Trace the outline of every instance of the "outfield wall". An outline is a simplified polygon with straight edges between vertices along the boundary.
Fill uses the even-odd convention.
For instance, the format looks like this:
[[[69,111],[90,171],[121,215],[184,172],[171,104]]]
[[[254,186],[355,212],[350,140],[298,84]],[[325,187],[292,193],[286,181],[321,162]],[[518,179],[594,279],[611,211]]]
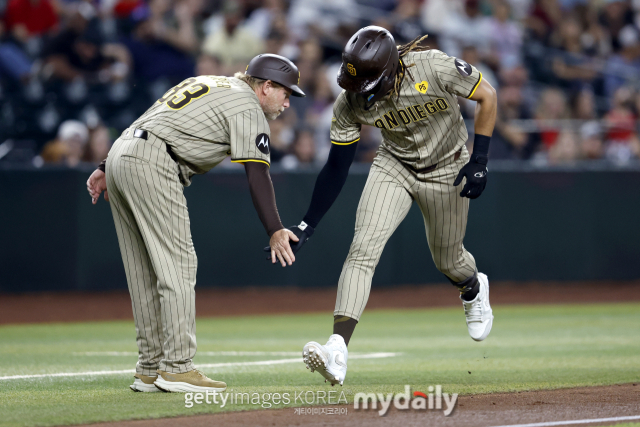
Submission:
[[[475,257],[481,270],[495,280],[640,280],[640,170],[547,170],[511,171],[507,166],[491,168],[488,187],[482,197],[472,202],[465,245]],[[0,170],[0,291],[77,290],[127,289],[110,209],[103,199],[94,207],[90,202],[85,183],[91,170],[46,169],[42,170]],[[194,178],[194,184],[185,191],[191,216],[193,238],[199,261],[198,285],[223,287],[288,285],[306,287],[335,285],[352,238],[356,207],[366,179],[367,168],[354,167],[342,193],[293,267],[285,269],[266,263],[262,249],[267,243],[267,237],[254,210],[243,171],[218,171]],[[442,282],[444,277],[433,266],[419,209],[415,205],[386,247],[374,278],[374,284],[382,286],[417,283]],[[282,173],[274,170],[272,174],[280,212],[285,226],[297,223],[306,212],[317,172]]]

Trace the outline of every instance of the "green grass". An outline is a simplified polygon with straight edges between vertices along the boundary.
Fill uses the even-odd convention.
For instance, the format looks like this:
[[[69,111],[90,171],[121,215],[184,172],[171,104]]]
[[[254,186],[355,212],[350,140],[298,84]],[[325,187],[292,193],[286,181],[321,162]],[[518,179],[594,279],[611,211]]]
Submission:
[[[640,381],[640,304],[609,304],[605,305],[539,306],[494,306],[496,318],[491,336],[482,343],[473,342],[467,335],[462,309],[401,310],[365,311],[349,349],[351,354],[374,352],[399,352],[398,357],[378,359],[350,359],[346,385],[342,388],[332,388],[324,383],[318,374],[309,374],[302,362],[267,366],[231,366],[202,369],[212,377],[226,381],[234,392],[262,393],[331,390],[343,391],[350,402],[356,392],[400,392],[407,383],[415,390],[426,391],[428,386],[439,384],[449,393],[470,394],[601,385]],[[0,380],[0,426],[55,425],[173,416],[222,411],[218,406],[206,404],[185,408],[183,394],[133,393],[128,389],[132,374],[8,380]],[[0,376],[131,369],[135,366],[136,356],[88,356],[81,353],[111,351],[136,352],[134,329],[131,322],[98,322],[94,323],[0,326]],[[306,341],[315,340],[324,342],[330,333],[332,316],[316,314],[199,319],[197,327],[199,351],[300,351]],[[199,356],[195,360],[196,364],[285,359],[295,356]],[[223,410],[260,409],[250,405],[233,405]]]
[[[631,423],[624,423],[614,424],[606,426],[604,427],[640,427],[640,422],[633,422]]]

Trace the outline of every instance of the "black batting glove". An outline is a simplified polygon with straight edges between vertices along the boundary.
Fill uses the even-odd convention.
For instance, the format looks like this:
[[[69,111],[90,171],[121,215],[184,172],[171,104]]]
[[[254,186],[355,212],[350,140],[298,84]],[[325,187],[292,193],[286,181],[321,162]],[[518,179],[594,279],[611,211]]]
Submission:
[[[479,197],[486,187],[488,170],[486,166],[488,160],[486,157],[476,156],[472,156],[470,161],[466,165],[462,167],[453,184],[454,186],[458,186],[462,182],[462,178],[466,178],[466,182],[460,194],[461,197],[466,197],[470,199],[475,199]]]
[[[287,228],[291,231],[299,238],[299,242],[290,241],[291,248],[295,256],[302,247],[306,242],[314,233],[315,229],[303,221],[298,225]],[[271,246],[264,247],[264,252],[271,252]],[[271,261],[270,255],[266,260]]]

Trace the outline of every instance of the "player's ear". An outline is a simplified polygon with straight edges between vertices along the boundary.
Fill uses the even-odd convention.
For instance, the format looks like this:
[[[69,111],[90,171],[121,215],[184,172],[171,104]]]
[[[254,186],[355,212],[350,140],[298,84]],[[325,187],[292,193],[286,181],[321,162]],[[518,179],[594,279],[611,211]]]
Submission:
[[[268,81],[265,81],[262,87],[263,90],[263,94],[266,95],[273,89],[273,84],[271,80],[266,80]]]

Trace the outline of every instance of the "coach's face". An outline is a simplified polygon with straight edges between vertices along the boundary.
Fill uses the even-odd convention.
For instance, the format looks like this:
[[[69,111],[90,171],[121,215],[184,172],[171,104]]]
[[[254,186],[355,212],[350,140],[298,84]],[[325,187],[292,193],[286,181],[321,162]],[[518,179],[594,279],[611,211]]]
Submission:
[[[275,120],[284,110],[290,106],[289,98],[292,92],[291,89],[286,88],[279,85],[275,85],[271,81],[267,81],[263,85],[261,89],[263,96],[260,97],[260,103],[267,120]]]

